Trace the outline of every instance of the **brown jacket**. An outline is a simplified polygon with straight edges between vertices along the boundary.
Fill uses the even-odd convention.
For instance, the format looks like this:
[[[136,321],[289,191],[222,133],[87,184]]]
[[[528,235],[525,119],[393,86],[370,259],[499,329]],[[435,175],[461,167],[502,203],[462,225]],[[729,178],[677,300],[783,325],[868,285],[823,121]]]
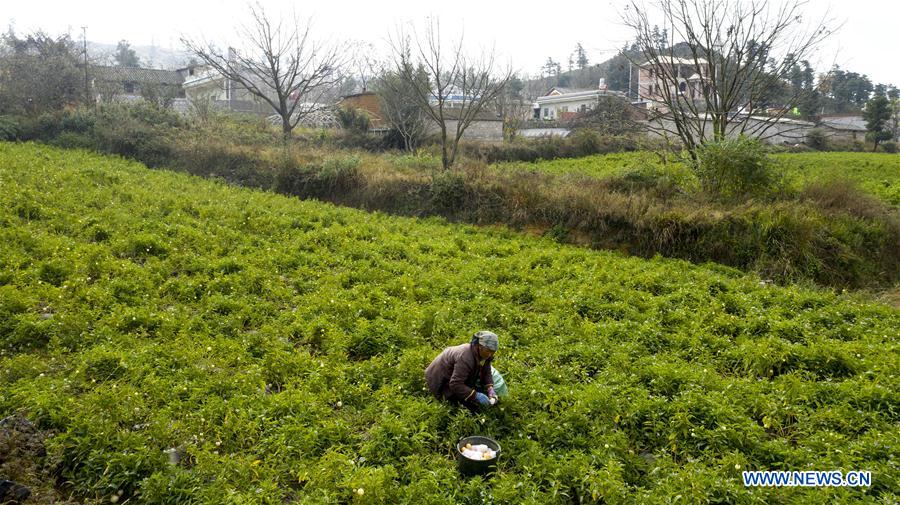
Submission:
[[[466,343],[444,349],[431,363],[425,370],[425,378],[429,389],[436,398],[453,400],[466,403],[475,404],[475,388],[480,377],[482,386],[486,388],[493,385],[491,370],[492,357],[486,360],[479,366],[477,352],[474,345],[470,343]]]

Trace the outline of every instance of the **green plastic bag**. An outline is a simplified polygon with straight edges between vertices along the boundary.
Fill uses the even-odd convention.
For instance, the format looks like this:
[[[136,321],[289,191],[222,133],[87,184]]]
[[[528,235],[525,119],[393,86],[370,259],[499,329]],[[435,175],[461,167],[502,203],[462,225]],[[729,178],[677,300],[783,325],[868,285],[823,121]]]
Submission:
[[[494,389],[498,397],[507,397],[509,394],[505,381],[502,375],[491,365],[491,372]]]

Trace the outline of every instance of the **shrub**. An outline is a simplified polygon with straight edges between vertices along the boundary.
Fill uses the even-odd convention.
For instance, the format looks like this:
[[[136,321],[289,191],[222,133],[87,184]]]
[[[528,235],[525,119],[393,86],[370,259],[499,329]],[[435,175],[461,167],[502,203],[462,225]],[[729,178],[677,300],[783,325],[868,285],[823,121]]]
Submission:
[[[20,125],[18,119],[11,116],[0,116],[0,141],[13,141],[19,139],[20,129]]]
[[[898,143],[894,141],[887,141],[882,143],[882,146],[885,152],[890,153],[897,153],[898,151]]]
[[[367,112],[361,109],[355,108],[344,107],[337,110],[337,118],[342,128],[347,131],[362,133],[367,132],[371,126],[371,119]]]
[[[806,143],[811,148],[821,151],[829,150],[830,146],[829,140],[822,129],[815,128],[810,130],[807,136]]]
[[[581,129],[572,133],[570,139],[577,157],[585,156],[600,152],[602,144],[599,134],[590,129]]]
[[[488,163],[517,161],[534,162],[540,160],[550,160],[560,158],[574,158],[597,154],[616,152],[632,151],[638,149],[638,142],[635,138],[628,136],[614,136],[602,135],[591,129],[583,128],[574,131],[569,137],[549,136],[536,139],[518,139],[502,144],[464,144],[464,151],[468,156],[480,159]]]
[[[98,148],[104,151],[136,159],[150,166],[164,166],[172,163],[174,142],[170,138],[167,127],[177,126],[181,120],[172,112],[156,109],[150,106],[111,106],[102,110],[93,129]]]
[[[50,144],[58,147],[71,149],[76,148],[85,148],[89,149],[95,147],[95,140],[90,136],[84,133],[73,132],[69,131],[65,131],[47,142]]]
[[[94,128],[97,119],[95,114],[92,110],[86,109],[75,109],[63,113],[59,119],[60,129],[64,132],[71,132],[84,134],[88,133]]]
[[[729,199],[751,196],[762,196],[770,191],[775,181],[772,161],[768,156],[763,145],[757,140],[742,136],[735,139],[728,138],[718,141],[706,143],[697,150],[693,168],[704,191],[712,195]]]
[[[464,180],[460,174],[450,171],[443,171],[435,176],[432,183],[431,190],[432,203],[435,208],[441,211],[456,212],[464,208],[467,200],[468,189]]]
[[[324,162],[298,166],[295,160],[288,158],[283,159],[275,177],[275,187],[277,191],[299,196],[317,197],[319,198],[343,195],[351,191],[362,183],[362,177],[359,171],[359,158],[354,155],[340,158],[328,158]]]
[[[244,186],[261,187],[268,188],[272,186],[272,180],[271,171],[265,169],[265,161],[255,149],[239,145],[235,145],[212,138],[200,137],[188,142],[180,142],[175,145],[172,162],[178,168],[194,175],[205,176],[221,177],[230,182]]]

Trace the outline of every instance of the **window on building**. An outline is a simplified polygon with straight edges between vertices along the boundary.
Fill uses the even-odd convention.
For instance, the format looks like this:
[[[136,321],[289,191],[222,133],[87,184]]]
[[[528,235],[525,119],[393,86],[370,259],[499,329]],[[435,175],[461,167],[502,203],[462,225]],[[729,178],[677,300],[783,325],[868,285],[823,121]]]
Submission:
[[[549,112],[549,108],[545,108],[547,107],[543,108],[543,117],[545,118],[549,118],[550,116]]]
[[[124,89],[125,93],[134,93],[135,91],[135,83],[130,81],[125,81],[124,84]]]

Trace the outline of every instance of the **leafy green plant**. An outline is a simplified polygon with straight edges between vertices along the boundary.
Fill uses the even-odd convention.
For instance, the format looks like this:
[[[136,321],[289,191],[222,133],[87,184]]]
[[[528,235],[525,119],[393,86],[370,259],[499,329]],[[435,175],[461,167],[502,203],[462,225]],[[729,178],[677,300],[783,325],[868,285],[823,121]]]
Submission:
[[[240,188],[146,167],[126,160],[35,145],[0,143],[0,179],[13,190],[0,193],[0,263],[7,274],[0,288],[0,419],[15,413],[31,420],[46,437],[38,466],[54,472],[34,479],[46,491],[62,481],[73,500],[157,503],[273,503],[296,502],[401,503],[669,503],[679,495],[690,502],[819,502],[824,491],[835,504],[893,500],[896,486],[898,371],[896,334],[900,311],[861,295],[792,285],[778,286],[725,266],[593,251],[501,229],[449,224],[443,220],[392,217]],[[424,386],[423,368],[443,349],[486,327],[502,336],[495,363],[512,392],[497,408],[475,413],[434,400]],[[744,488],[740,470],[805,469],[809,463],[825,468],[870,468],[875,480],[872,487],[823,490]],[[462,480],[456,468],[454,442],[472,433],[492,436],[504,447],[496,475]],[[29,219],[13,203],[27,201],[40,208],[40,219]],[[768,240],[778,242],[785,226],[766,217]]]
[[[759,141],[742,136],[737,138],[728,138],[715,142],[709,142],[698,148],[692,167],[704,191],[714,196],[732,199],[767,195],[775,183],[775,175],[772,161]]]

